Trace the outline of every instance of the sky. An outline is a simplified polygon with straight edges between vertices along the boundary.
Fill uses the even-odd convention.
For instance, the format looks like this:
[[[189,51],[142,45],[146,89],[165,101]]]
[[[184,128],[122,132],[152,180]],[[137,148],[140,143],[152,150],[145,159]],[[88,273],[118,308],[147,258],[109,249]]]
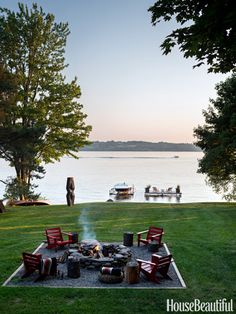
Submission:
[[[31,7],[33,1],[41,5],[45,12],[54,14],[57,22],[68,22],[71,33],[68,38],[65,55],[66,61],[69,65],[65,73],[68,81],[72,80],[76,75],[82,92],[81,101],[84,107],[83,111],[88,115],[87,124],[92,125],[93,129],[89,139],[93,141],[121,140],[119,141],[138,140],[155,142],[164,141],[178,143],[186,142],[190,143],[194,141],[193,128],[204,123],[202,111],[208,107],[210,98],[216,98],[215,85],[225,79],[226,75],[216,74],[208,74],[206,65],[193,70],[194,59],[185,59],[182,54],[177,48],[167,56],[162,55],[160,45],[164,39],[175,27],[174,22],[166,23],[160,23],[154,27],[151,23],[151,14],[147,11],[150,6],[154,4],[155,0],[40,0],[36,1],[26,0],[20,0]],[[0,0],[0,6],[14,10],[18,9],[18,0]]]

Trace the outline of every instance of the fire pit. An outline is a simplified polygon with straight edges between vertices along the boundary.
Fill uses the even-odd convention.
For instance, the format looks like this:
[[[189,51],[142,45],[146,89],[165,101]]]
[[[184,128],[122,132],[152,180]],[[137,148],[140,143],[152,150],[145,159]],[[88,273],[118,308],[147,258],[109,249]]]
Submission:
[[[82,268],[93,269],[99,269],[104,266],[121,267],[125,266],[127,262],[131,259],[132,253],[130,249],[123,245],[114,243],[101,243],[96,240],[82,240],[79,245],[78,249],[69,250],[70,255],[80,260],[80,265]]]
[[[37,271],[27,278],[20,279],[24,272],[23,266],[21,266],[5,281],[4,286],[29,286],[34,287],[38,286],[43,287],[69,287],[98,288],[107,287],[107,282],[100,280],[100,265],[110,268],[120,268],[122,273],[124,272],[124,267],[117,266],[113,266],[117,261],[116,259],[118,254],[123,255],[124,261],[131,259],[131,263],[137,258],[145,260],[151,260],[152,252],[149,251],[146,246],[139,246],[135,245],[129,248],[125,247],[121,244],[113,243],[99,243],[100,250],[104,257],[97,257],[90,255],[83,255],[82,252],[85,254],[91,249],[89,246],[90,239],[82,250],[80,245],[73,244],[74,250],[69,251],[62,248],[56,251],[47,249],[45,243],[42,243],[35,252],[42,254],[42,256],[51,258],[56,257],[58,261],[58,271],[60,272],[57,277],[49,276],[44,280],[35,282],[34,280],[38,277]],[[133,278],[131,282],[128,280],[124,280],[108,287],[115,288],[117,287],[122,288],[153,288],[157,289],[162,288],[182,288],[186,287],[184,282],[174,262],[170,265],[169,274],[172,280],[161,280],[160,285],[147,280],[144,276],[140,276],[139,282],[134,283]],[[81,263],[79,258],[75,259],[76,263],[79,259],[79,265],[84,264],[83,268],[78,269],[77,279],[68,276],[68,263],[66,263],[67,257],[79,254],[84,261]],[[165,243],[162,247],[159,248],[158,255],[164,256],[170,253]],[[107,263],[108,264],[102,262],[105,258]],[[94,267],[94,262],[98,266]],[[100,263],[99,267],[96,263]],[[91,265],[91,269],[87,266]],[[111,283],[110,278],[108,283]],[[103,276],[107,275],[102,273]],[[129,264],[125,266],[131,266]],[[95,255],[96,252],[92,254]]]

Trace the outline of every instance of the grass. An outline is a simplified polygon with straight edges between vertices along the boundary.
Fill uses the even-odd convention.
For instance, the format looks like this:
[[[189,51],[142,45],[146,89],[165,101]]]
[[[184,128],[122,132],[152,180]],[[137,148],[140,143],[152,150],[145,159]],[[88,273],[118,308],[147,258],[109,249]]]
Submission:
[[[44,239],[44,228],[52,226],[60,226],[66,231],[83,231],[79,218],[82,211],[99,241],[122,241],[124,231],[138,231],[144,230],[150,225],[163,226],[165,231],[164,239],[173,255],[177,265],[187,285],[187,289],[181,290],[110,289],[92,289],[0,287],[0,313],[16,314],[31,313],[50,313],[54,314],[65,313],[106,313],[166,313],[166,299],[172,299],[176,302],[183,302],[192,301],[196,298],[206,302],[224,298],[228,300],[235,298],[236,261],[235,254],[236,249],[235,221],[236,203],[166,204],[128,203],[92,203],[76,205],[70,208],[66,206],[18,207],[8,209],[4,214],[0,214],[0,283],[2,284],[20,264],[22,251],[32,252]]]

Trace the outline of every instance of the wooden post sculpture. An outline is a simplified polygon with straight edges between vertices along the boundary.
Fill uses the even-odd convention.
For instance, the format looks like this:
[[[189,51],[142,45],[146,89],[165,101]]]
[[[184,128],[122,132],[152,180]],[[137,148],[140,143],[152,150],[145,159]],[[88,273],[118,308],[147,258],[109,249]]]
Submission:
[[[74,192],[75,188],[74,179],[73,177],[68,177],[67,180],[66,188],[67,192],[66,196],[67,200],[67,205],[70,206],[74,205],[75,196]]]

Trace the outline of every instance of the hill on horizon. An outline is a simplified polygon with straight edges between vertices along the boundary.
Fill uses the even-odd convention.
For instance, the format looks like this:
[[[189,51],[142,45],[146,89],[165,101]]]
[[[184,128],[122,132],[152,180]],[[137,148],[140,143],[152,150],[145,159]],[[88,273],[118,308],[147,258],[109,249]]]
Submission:
[[[199,152],[202,150],[201,149],[190,143],[176,143],[162,142],[158,142],[132,141],[95,141],[90,145],[85,146],[80,150],[85,151],[192,151]]]

